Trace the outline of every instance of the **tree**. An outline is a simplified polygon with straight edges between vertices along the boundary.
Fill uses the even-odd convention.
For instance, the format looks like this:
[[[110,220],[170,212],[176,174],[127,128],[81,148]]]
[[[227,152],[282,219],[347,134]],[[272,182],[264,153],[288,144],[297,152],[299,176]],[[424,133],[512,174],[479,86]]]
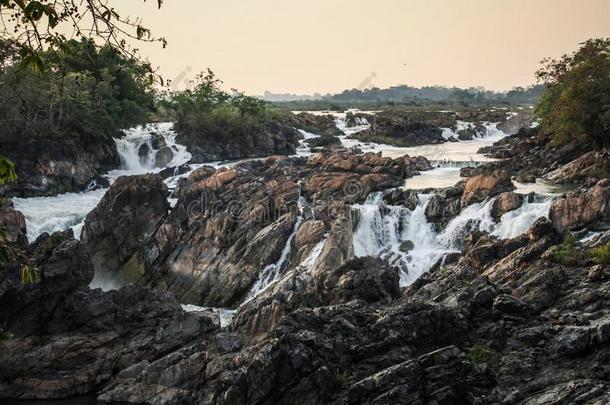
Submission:
[[[120,129],[147,122],[149,113],[154,108],[154,91],[147,67],[136,59],[125,56],[109,45],[98,47],[88,39],[66,41],[65,50],[42,52],[41,57],[49,69],[39,73],[19,67],[18,47],[12,42],[0,42],[0,144],[24,141],[39,136],[51,137],[56,136],[73,137],[115,136]]]
[[[109,5],[110,1],[104,0],[0,0],[0,39],[13,41],[19,49],[22,65],[30,67],[37,71],[46,70],[45,61],[42,55],[44,51],[66,50],[66,44],[69,40],[85,38],[96,42],[99,46],[108,45],[124,54],[132,57],[137,53],[137,49],[131,49],[128,44],[129,39],[151,42],[159,42],[165,47],[166,39],[153,37],[150,30],[143,26],[141,19],[134,19],[120,15],[118,10]],[[157,0],[156,4],[160,8],[164,0]],[[74,33],[71,39],[65,35],[69,32]]]
[[[535,113],[540,122],[543,133],[550,135],[555,145],[560,145],[572,141],[592,141],[599,147],[610,147],[610,39],[591,39],[582,44],[579,50],[570,55],[565,55],[559,59],[547,59],[543,61],[543,66],[537,73],[537,77],[546,87],[536,108]]]

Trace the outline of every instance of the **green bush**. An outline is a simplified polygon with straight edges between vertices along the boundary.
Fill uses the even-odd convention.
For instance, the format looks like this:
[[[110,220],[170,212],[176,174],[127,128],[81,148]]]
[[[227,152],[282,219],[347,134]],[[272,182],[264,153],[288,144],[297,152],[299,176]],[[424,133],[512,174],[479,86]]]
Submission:
[[[489,348],[481,344],[476,343],[467,353],[467,358],[471,363],[475,365],[479,364],[488,363],[493,360],[496,356],[495,352]]]
[[[610,243],[602,246],[594,248],[590,250],[590,255],[593,260],[597,263],[601,264],[606,265],[610,264]]]
[[[585,259],[583,254],[577,247],[577,241],[571,233],[567,233],[562,244],[553,247],[550,251],[551,256],[553,260],[560,264],[568,266],[574,266],[582,264]]]

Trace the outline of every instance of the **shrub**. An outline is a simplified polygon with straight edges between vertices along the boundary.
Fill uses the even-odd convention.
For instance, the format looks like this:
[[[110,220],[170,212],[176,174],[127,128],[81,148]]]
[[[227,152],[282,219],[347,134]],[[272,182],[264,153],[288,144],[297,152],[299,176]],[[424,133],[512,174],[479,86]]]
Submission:
[[[593,260],[597,263],[601,264],[606,265],[610,264],[610,243],[602,246],[594,248],[590,250],[590,255]]]
[[[567,233],[562,244],[555,246],[550,250],[551,258],[558,263],[568,266],[575,266],[581,264],[585,259],[583,254],[577,247],[577,241],[571,233]]]
[[[496,356],[495,352],[489,348],[481,344],[476,343],[467,353],[467,359],[474,365],[491,362]]]

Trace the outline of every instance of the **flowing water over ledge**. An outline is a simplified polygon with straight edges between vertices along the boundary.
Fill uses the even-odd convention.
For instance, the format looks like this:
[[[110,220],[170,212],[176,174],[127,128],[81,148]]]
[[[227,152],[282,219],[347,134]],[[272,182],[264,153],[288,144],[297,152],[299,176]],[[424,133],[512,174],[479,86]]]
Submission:
[[[374,255],[383,257],[402,268],[401,285],[409,285],[447,253],[459,251],[473,223],[480,229],[501,238],[512,238],[524,232],[540,217],[548,215],[552,198],[541,199],[533,203],[525,203],[520,209],[507,213],[498,224],[492,220],[490,211],[493,200],[467,207],[439,234],[424,216],[431,194],[420,194],[417,207],[412,211],[404,207],[388,206],[382,202],[381,192],[370,195],[364,204],[353,206],[360,214],[354,237],[354,248],[356,256]],[[418,190],[451,186],[460,181],[460,169],[466,166],[475,166],[492,159],[478,153],[479,148],[490,145],[505,136],[493,123],[486,124],[486,136],[467,141],[404,148],[372,143],[364,144],[347,136],[370,127],[364,118],[356,126],[348,127],[345,114],[334,113],[337,127],[346,134],[339,137],[345,147],[356,147],[364,151],[375,151],[394,158],[406,155],[427,157],[435,168],[407,180],[403,187]],[[125,137],[116,140],[117,150],[121,158],[121,168],[110,172],[105,176],[111,183],[120,176],[159,172],[165,168],[181,166],[192,158],[185,147],[176,143],[171,123],[149,125],[125,131]],[[78,239],[86,215],[100,202],[107,188],[42,198],[14,199],[16,208],[25,214],[29,238],[31,242],[42,233],[73,229]],[[264,268],[247,299],[251,299],[275,283],[280,278],[287,263],[292,240],[303,218],[297,218],[292,236],[288,239],[280,260]],[[164,167],[155,167],[155,159],[159,150],[154,148],[153,137],[160,134],[173,152],[173,158]],[[533,191],[540,195],[553,195],[557,190],[547,184],[541,182],[534,185],[517,185],[517,192],[526,193]],[[309,156],[311,152],[304,141],[319,135],[300,130],[304,138],[297,150],[297,156]],[[312,269],[324,243],[324,239],[300,265]],[[190,165],[190,172],[165,179],[170,191],[177,186],[178,180],[202,165]],[[121,288],[121,284],[108,284],[96,278],[91,286],[107,289]],[[229,323],[234,311],[223,309],[211,309],[218,311],[224,324]],[[216,167],[229,166],[238,163],[234,162],[214,162],[207,164]],[[206,308],[186,305],[185,310],[198,311]],[[446,138],[456,135],[452,130],[445,129]],[[302,198],[299,206],[307,204]],[[175,200],[170,196],[170,203],[175,204]],[[413,245],[407,249],[405,243]]]

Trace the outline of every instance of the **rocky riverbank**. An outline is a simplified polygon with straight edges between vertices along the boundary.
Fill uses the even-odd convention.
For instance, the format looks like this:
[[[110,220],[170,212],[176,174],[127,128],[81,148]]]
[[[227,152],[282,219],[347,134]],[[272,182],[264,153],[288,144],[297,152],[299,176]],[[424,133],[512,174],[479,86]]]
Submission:
[[[523,131],[491,147],[490,153],[505,154],[509,160],[463,169],[464,179],[452,187],[417,191],[401,189],[405,179],[432,168],[425,158],[404,156],[396,159],[350,150],[320,153],[305,157],[273,156],[220,169],[202,165],[179,182],[170,206],[167,186],[158,175],[120,177],[85,221],[82,243],[69,232],[42,235],[28,247],[23,235],[23,219],[7,200],[0,210],[0,222],[7,230],[8,262],[0,273],[0,399],[59,398],[95,393],[101,401],[160,404],[360,404],[431,403],[522,404],[604,403],[610,400],[610,209],[610,182],[596,178],[607,154],[603,151],[552,150],[533,132]],[[524,168],[580,185],[571,193],[553,198],[518,194],[511,178]],[[112,292],[89,288],[95,273],[128,284]],[[224,327],[216,311],[200,308],[186,312],[180,303],[235,309],[234,318]],[[421,275],[404,282],[424,259],[434,255],[434,259]],[[432,235],[444,245],[430,245],[422,257],[417,250]],[[380,247],[373,256],[356,251],[373,245]],[[552,160],[559,162],[554,169],[542,166]]]
[[[67,192],[81,192],[94,180],[108,171],[120,167],[120,159],[112,136],[106,135],[84,139],[77,137],[66,138],[48,137],[41,136],[31,139],[24,139],[12,140],[0,138],[0,151],[15,163],[18,181],[5,189],[5,194],[23,197],[54,195]],[[115,135],[120,137],[120,132]]]
[[[551,221],[540,219],[523,235],[502,242],[484,233],[472,233],[462,251],[451,263],[436,266],[405,290],[399,287],[398,269],[376,258],[351,258],[345,231],[352,228],[347,211],[339,207],[328,231],[320,232],[312,222],[294,240],[300,247],[313,243],[326,233],[326,241],[314,266],[289,268],[273,286],[241,305],[230,327],[220,329],[218,317],[209,311],[185,313],[170,295],[133,286],[105,293],[85,287],[93,275],[93,264],[82,245],[68,234],[42,238],[29,248],[40,272],[40,283],[24,286],[19,281],[16,267],[4,271],[0,291],[3,325],[13,335],[0,342],[1,398],[56,398],[97,391],[100,400],[164,404],[191,403],[432,403],[533,403],[600,402],[609,401],[608,365],[610,274],[606,265],[586,253],[608,239],[607,234],[573,245],[569,263],[561,253],[568,245],[556,228],[585,229],[609,217],[602,206],[582,208],[578,203],[558,201],[553,207]],[[220,190],[244,187],[240,173],[206,171],[187,181],[181,198],[184,205],[196,186]],[[278,184],[281,194],[287,202],[297,200],[297,189]],[[607,182],[581,193],[595,193],[607,202]],[[565,205],[582,214],[565,226]],[[260,163],[267,170],[276,170],[287,161]],[[577,194],[568,201],[584,201]]]
[[[410,147],[448,142],[467,141],[488,136],[492,124],[497,125],[497,129],[504,131],[509,134],[514,134],[523,128],[529,128],[532,124],[532,116],[526,112],[512,113],[502,110],[474,110],[463,111],[446,111],[390,110],[377,113],[366,117],[366,122],[370,123],[370,128],[351,135],[351,138],[364,142],[371,142],[402,147]],[[352,114],[347,117],[347,124],[352,125],[365,117],[361,114],[356,115]]]

